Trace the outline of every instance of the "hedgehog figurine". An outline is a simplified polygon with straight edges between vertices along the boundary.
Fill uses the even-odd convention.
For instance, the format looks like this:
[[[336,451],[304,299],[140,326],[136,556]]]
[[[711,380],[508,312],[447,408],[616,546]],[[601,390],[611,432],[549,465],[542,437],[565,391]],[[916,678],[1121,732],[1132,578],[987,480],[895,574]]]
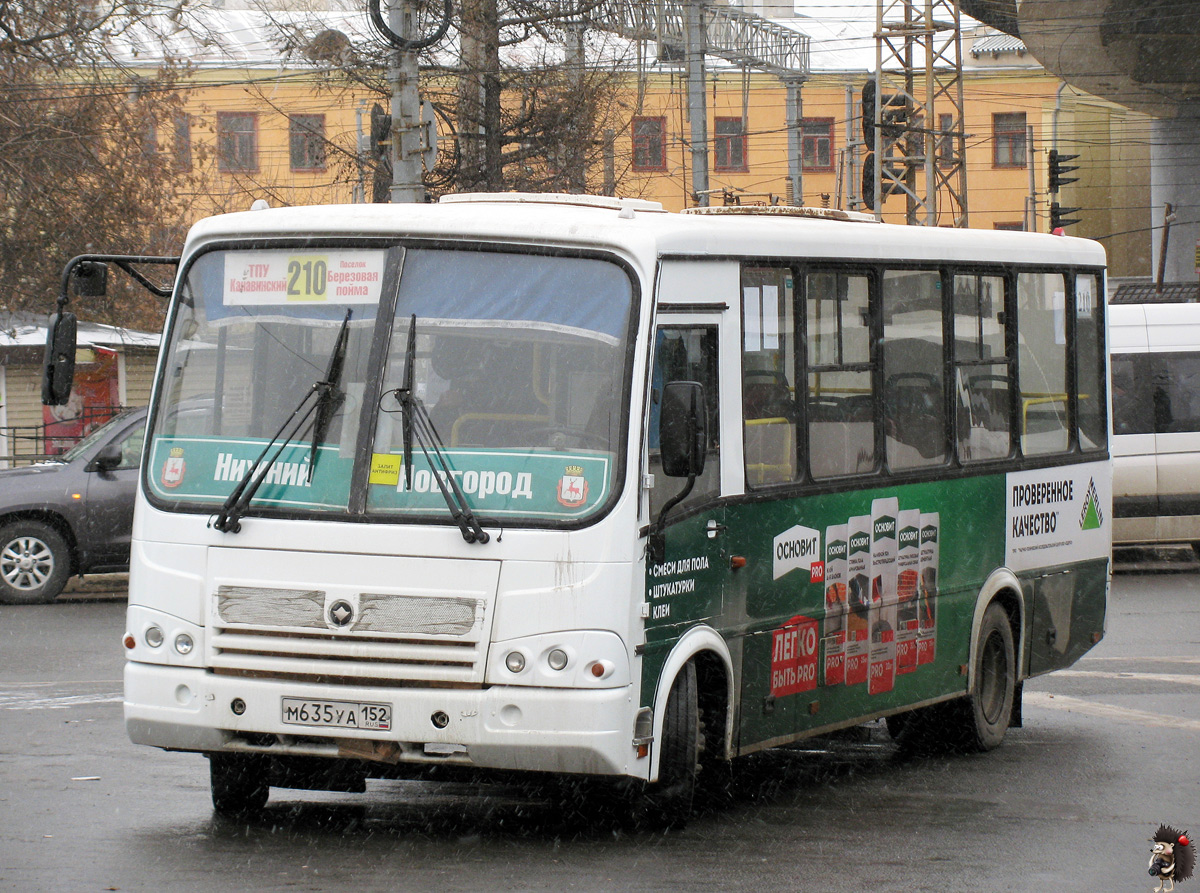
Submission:
[[[1195,864],[1195,852],[1186,831],[1181,832],[1169,826],[1160,825],[1150,842],[1153,844],[1148,873],[1159,881],[1154,893],[1169,893],[1173,891],[1175,882],[1191,878]]]

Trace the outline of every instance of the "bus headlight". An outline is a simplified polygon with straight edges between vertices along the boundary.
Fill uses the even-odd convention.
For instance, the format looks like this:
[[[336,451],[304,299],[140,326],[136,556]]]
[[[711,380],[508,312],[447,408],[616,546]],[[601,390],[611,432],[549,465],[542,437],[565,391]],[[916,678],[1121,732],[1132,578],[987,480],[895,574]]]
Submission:
[[[505,658],[505,665],[509,671],[515,674],[522,672],[524,670],[526,661],[524,655],[518,651],[510,651]]]
[[[174,646],[176,651],[182,655],[187,655],[193,650],[194,644],[192,637],[186,633],[181,633],[174,639]]]
[[[564,670],[568,663],[568,655],[563,649],[555,648],[550,651],[547,656],[547,662],[551,669],[558,671]]]
[[[162,629],[157,626],[151,625],[145,630],[144,637],[145,643],[151,648],[158,648],[163,644],[164,636]]]

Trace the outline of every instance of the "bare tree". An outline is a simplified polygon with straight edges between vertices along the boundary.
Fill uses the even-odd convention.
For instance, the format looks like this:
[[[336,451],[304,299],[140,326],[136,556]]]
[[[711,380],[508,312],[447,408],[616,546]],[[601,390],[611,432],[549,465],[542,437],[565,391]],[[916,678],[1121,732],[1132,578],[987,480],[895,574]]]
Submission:
[[[122,68],[109,50],[123,41],[148,38],[135,32],[143,13],[121,3],[60,3],[53,0],[20,3],[0,2],[0,280],[7,286],[0,300],[2,311],[47,310],[58,292],[63,264],[74,255],[91,252],[176,253],[181,245],[184,213],[178,198],[181,172],[174,154],[160,150],[158,136],[182,112],[184,98],[179,89],[181,70],[166,65],[150,76]],[[136,287],[126,290],[117,285],[105,299],[80,299],[76,306],[81,316],[113,324],[158,328],[162,303]]]
[[[584,32],[582,22],[590,1],[548,3],[529,0],[462,0],[459,28],[460,57],[454,101],[460,159],[453,186],[460,189],[580,192],[587,188],[587,170],[599,170],[604,131],[622,127],[629,114],[623,103],[625,75],[620,50],[613,51],[614,41],[594,43],[601,36]]]

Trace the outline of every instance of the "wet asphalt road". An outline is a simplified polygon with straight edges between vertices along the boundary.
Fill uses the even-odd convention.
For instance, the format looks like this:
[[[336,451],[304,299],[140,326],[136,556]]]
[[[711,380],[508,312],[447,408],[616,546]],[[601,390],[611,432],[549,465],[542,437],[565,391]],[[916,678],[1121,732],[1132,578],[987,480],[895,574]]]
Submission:
[[[681,832],[630,831],[592,805],[564,811],[561,791],[421,782],[370,782],[366,795],[273,790],[265,815],[249,824],[219,820],[211,815],[204,758],[135,747],[124,736],[120,699],[123,591],[92,585],[48,607],[0,607],[0,891],[67,891],[487,891],[568,890],[595,891],[1055,890],[1078,891],[1150,890],[1148,839],[1160,821],[1200,831],[1200,572],[1116,576],[1106,640],[1071,670],[1028,684],[1024,728],[1011,730],[1002,748],[983,756],[901,759],[878,723],[860,737],[760,755],[743,765],[734,804],[700,814]]]

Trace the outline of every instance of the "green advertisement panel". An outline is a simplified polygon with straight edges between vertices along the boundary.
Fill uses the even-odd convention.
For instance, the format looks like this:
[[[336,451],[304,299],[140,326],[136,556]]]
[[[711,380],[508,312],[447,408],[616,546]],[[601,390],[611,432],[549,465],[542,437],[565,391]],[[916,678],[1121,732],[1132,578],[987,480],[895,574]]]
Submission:
[[[568,519],[583,517],[605,503],[610,493],[613,457],[606,453],[479,449],[453,449],[444,451],[452,476],[476,513],[493,517]],[[164,500],[220,503],[229,495],[267,445],[265,440],[189,436],[155,438],[149,459],[148,480],[155,495]],[[311,445],[302,442],[284,446],[255,496],[254,504],[273,508],[310,509],[347,508],[354,462],[335,446],[319,446],[315,467],[310,465]],[[402,455],[389,453],[372,456],[368,509],[383,513],[428,515],[445,511],[446,506],[437,478],[447,479],[444,472],[434,472],[422,450],[413,452],[412,491],[406,490]],[[279,447],[274,445],[266,455],[269,460]]]
[[[740,702],[738,741],[745,748],[965,691],[974,611],[979,592],[995,569],[1007,567],[1021,580],[1027,650],[1016,659],[1029,673],[1067,664],[1094,645],[1104,625],[1107,555],[1104,537],[1089,541],[1101,520],[1082,503],[1062,510],[1051,545],[1021,554],[1046,556],[1047,562],[1023,565],[1012,560],[1014,535],[1022,533],[1010,503],[1038,492],[1019,475],[998,474],[766,501],[738,500],[724,506],[716,536],[707,514],[687,518],[667,527],[665,561],[648,572],[646,600],[651,604],[643,669],[644,692],[654,692],[662,663],[697,612],[684,602],[695,602],[725,639],[732,658]],[[1083,465],[1038,474],[1080,478],[1071,490],[1082,495],[1101,487],[1102,465]],[[1057,662],[1037,652],[1053,629]],[[1076,571],[1065,575],[1060,569],[1069,563]],[[679,570],[664,578],[662,567]]]

